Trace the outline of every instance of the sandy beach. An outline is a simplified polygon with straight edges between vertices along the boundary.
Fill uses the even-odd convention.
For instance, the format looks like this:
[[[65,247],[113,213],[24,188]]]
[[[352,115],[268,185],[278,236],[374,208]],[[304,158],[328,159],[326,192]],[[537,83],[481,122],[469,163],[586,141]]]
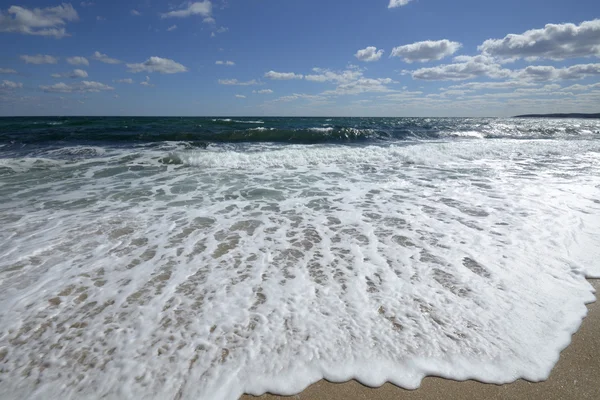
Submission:
[[[289,397],[271,395],[267,394],[259,397],[245,395],[240,398],[246,400],[272,400],[289,398],[303,400],[360,400],[367,399],[371,400],[404,399],[414,400],[453,399],[469,400],[494,399],[528,399],[563,400],[596,399],[600,398],[600,320],[600,304],[596,302],[588,305],[588,314],[577,333],[573,335],[571,344],[562,352],[559,360],[547,381],[535,383],[520,380],[510,384],[502,385],[485,384],[473,381],[459,382],[433,377],[428,377],[424,379],[420,388],[414,391],[406,390],[388,383],[379,388],[369,388],[355,381],[337,384],[322,380],[312,385],[299,394]],[[598,293],[600,287],[600,279],[589,280]]]

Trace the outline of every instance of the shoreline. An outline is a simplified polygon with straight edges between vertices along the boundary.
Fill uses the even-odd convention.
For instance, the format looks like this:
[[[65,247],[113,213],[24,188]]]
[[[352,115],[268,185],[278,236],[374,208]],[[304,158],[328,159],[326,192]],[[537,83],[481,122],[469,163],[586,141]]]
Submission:
[[[396,399],[431,400],[443,398],[447,400],[514,399],[596,399],[600,390],[600,329],[600,301],[587,304],[588,312],[577,332],[572,336],[571,343],[561,352],[559,360],[552,370],[548,380],[534,383],[520,379],[515,382],[503,385],[487,384],[475,381],[455,381],[437,377],[425,377],[419,389],[407,390],[388,383],[378,388],[371,388],[363,385],[355,380],[343,383],[333,383],[323,380],[315,383],[296,395],[284,396],[265,394],[261,396],[243,395],[239,400],[275,400],[284,399],[307,400],[357,400],[361,399],[378,400]],[[600,291],[600,279],[587,279],[596,291],[596,296]]]

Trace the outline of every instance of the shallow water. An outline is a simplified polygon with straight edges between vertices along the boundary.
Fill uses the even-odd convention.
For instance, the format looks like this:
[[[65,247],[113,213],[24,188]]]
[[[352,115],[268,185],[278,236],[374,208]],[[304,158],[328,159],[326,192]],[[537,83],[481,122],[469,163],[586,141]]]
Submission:
[[[218,141],[193,142],[141,140],[120,141],[88,136],[37,141],[4,128],[0,158],[0,398],[186,398],[235,399],[244,392],[293,394],[322,377],[336,381],[354,378],[374,387],[388,381],[407,388],[416,388],[425,374],[500,383],[521,379],[544,380],[586,313],[585,305],[596,297],[584,277],[600,277],[600,146],[598,121],[455,120],[415,120],[417,125],[435,124],[436,136],[349,140],[311,140],[309,144]],[[243,120],[281,130],[272,119],[233,119],[223,124],[239,124]],[[341,129],[361,129],[342,121],[319,119]],[[314,134],[329,135],[332,131],[323,128]],[[386,120],[379,125],[408,122]]]

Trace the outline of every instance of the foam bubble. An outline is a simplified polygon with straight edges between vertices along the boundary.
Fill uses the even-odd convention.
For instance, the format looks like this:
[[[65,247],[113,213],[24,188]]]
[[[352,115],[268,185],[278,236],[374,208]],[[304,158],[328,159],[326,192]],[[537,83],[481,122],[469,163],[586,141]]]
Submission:
[[[186,152],[176,143],[114,151],[47,170],[22,169],[0,177],[0,353],[2,360],[2,394],[8,398],[98,397],[119,398],[191,398],[234,399],[244,392],[294,394],[322,377],[338,382],[354,378],[374,387],[388,381],[407,388],[417,388],[425,375],[503,383],[522,378],[536,381],[545,379],[587,311],[584,304],[595,299],[585,276],[600,276],[598,260],[600,177],[600,146],[592,141],[488,141],[426,142],[408,146],[299,146],[247,145]],[[159,163],[169,150],[183,162],[171,166]]]
[[[331,132],[335,129],[332,127],[313,127],[308,129],[310,131],[321,133],[326,133]]]
[[[483,133],[478,131],[454,131],[456,132],[451,132],[447,135],[449,136],[460,137],[467,137],[483,139],[485,137]]]

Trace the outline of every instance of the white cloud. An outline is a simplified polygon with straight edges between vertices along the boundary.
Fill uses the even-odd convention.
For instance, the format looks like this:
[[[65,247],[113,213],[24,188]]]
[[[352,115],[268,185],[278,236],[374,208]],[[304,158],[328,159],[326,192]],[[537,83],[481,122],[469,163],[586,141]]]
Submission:
[[[1,84],[0,85],[0,89],[6,89],[10,90],[20,88],[24,87],[23,86],[23,84],[19,82],[15,82],[7,80],[3,80]]]
[[[79,69],[75,69],[75,70],[65,73],[61,74],[52,74],[51,76],[55,78],[70,78],[74,79],[81,78],[87,78],[88,76],[87,72],[83,70]]]
[[[512,60],[524,58],[530,61],[543,58],[543,59],[562,60],[568,58],[596,56],[600,58],[600,19],[586,21],[578,25],[570,23],[560,24],[548,24],[542,29],[529,30],[521,34],[510,34],[502,39],[489,39],[479,46],[478,50],[489,55],[507,60]]]
[[[270,94],[274,93],[273,90],[269,89],[265,89],[261,90],[253,90],[252,93],[259,94]]]
[[[454,85],[447,88],[443,88],[439,90],[461,89],[478,90],[500,90],[505,89],[516,88],[526,86],[530,86],[535,85],[534,83],[522,81],[510,80],[512,81],[494,82],[475,82],[463,83],[458,85]]]
[[[362,77],[356,80],[338,85],[335,90],[331,90],[323,92],[322,95],[354,95],[369,92],[391,92],[392,90],[387,87],[388,84],[395,83],[391,78],[379,78],[375,79]]]
[[[126,65],[130,72],[136,73],[141,72],[156,72],[164,74],[170,74],[186,72],[187,68],[181,64],[178,63],[173,60],[154,56],[149,58],[149,59],[142,63],[126,64]]]
[[[87,58],[78,56],[73,56],[75,57],[70,57],[66,59],[67,62],[72,65],[84,65],[88,66],[89,64],[89,60],[88,62]]]
[[[136,16],[140,16],[141,14],[140,12],[134,9],[133,8],[130,12],[131,15]]]
[[[482,76],[486,76],[492,78],[506,78],[511,76],[512,71],[506,69],[502,69],[493,59],[487,56],[480,55],[475,57],[467,56],[456,57],[455,61],[463,61],[458,63],[441,65],[429,68],[422,68],[412,72],[412,78],[422,80],[462,80],[471,79]]]
[[[206,18],[210,18],[212,13],[212,4],[210,0],[205,0],[201,2],[188,3],[187,8],[182,9],[161,14],[161,18],[181,18],[188,17],[194,15],[198,15],[202,16]]]
[[[303,75],[299,74],[296,74],[292,72],[283,73],[281,72],[270,71],[263,75],[267,78],[275,80],[286,80],[299,79],[303,79]]]
[[[255,80],[252,80],[244,82],[243,81],[239,81],[236,79],[220,79],[219,78],[218,83],[222,85],[231,85],[244,86],[257,85],[260,83]]]
[[[148,76],[146,76],[146,80],[141,82],[140,81],[140,85],[146,86],[149,87],[153,87],[154,85],[150,83],[150,77]]]
[[[38,8],[29,9],[24,7],[14,5],[7,9],[7,15],[0,11],[0,32],[11,32],[29,35],[52,36],[58,39],[69,35],[64,27],[68,21],[77,21],[79,18],[77,11],[69,4],[64,3],[56,7]]]
[[[224,33],[230,30],[228,29],[230,28],[221,26],[220,28],[219,28],[215,31],[211,32],[211,33],[210,37],[212,38],[216,37],[217,33],[218,34]],[[206,23],[206,20],[205,21]]]
[[[315,95],[301,94],[293,93],[295,94],[280,97],[276,99],[271,101],[272,102],[287,102],[294,101],[300,99],[308,100],[313,101],[323,101],[327,99],[326,97],[319,95]]]
[[[121,63],[121,61],[113,58],[108,57],[106,54],[103,54],[97,51],[91,56],[91,59],[102,62],[108,64],[117,64]]]
[[[113,80],[113,82],[117,83],[132,84],[134,83],[133,79],[129,78],[124,78],[126,79],[121,79]]]
[[[411,0],[390,0],[388,7],[389,8],[395,8],[407,5]]]
[[[305,78],[306,80],[316,82],[334,82],[339,84],[343,83],[347,83],[359,79],[363,75],[361,71],[357,69],[350,69],[343,71],[339,72],[335,72],[327,69],[317,68],[313,68],[313,72],[315,72],[318,74],[306,75]]]
[[[106,19],[105,17],[101,16],[97,16],[96,19],[98,21],[105,21]]]
[[[53,56],[37,54],[32,56],[28,55],[21,55],[20,57],[25,63],[30,64],[57,64],[58,60],[59,59]]]
[[[89,7],[94,5],[96,3],[89,1],[83,1],[79,4],[83,7]]]
[[[515,72],[515,76],[521,79],[537,81],[560,80],[572,80],[583,79],[592,76],[600,76],[600,64],[581,64],[579,65],[573,65],[569,67],[557,68],[550,66],[529,66],[521,70]]]
[[[314,82],[330,82],[338,85],[335,90],[331,90],[321,93],[327,96],[331,95],[335,96],[340,95],[352,95],[367,92],[388,92],[393,91],[385,85],[397,82],[389,78],[379,78],[375,79],[369,78],[365,78],[361,70],[353,66],[349,66],[346,70],[337,72],[326,69],[318,68],[312,68],[316,74],[305,75],[303,79]],[[286,74],[292,74],[298,77],[303,76],[291,73]]]
[[[235,97],[238,98],[243,99],[247,97],[244,95],[236,94]]]
[[[404,92],[399,92],[388,94],[381,96],[377,98],[384,99],[390,101],[400,101],[413,100],[416,98],[421,98],[422,93],[424,92],[418,91],[402,91]]]
[[[382,56],[385,50],[377,50],[377,48],[373,46],[369,46],[364,49],[358,50],[355,57],[361,61],[367,62],[371,62],[378,61]]]
[[[221,60],[217,61],[214,63],[217,65],[219,65],[233,66],[236,64],[232,61],[219,61]]]
[[[586,85],[576,84],[566,87],[565,87],[560,90],[565,91],[583,91],[596,90],[600,90],[600,83],[596,83],[594,84]]]
[[[17,74],[17,71],[13,69],[0,68],[0,74]]]
[[[84,81],[68,85],[63,82],[48,86],[43,85],[39,86],[42,91],[53,93],[74,93],[78,92],[80,93],[105,91],[114,90],[114,88],[104,84],[98,82],[90,81]]]
[[[177,24],[173,25],[166,30],[170,32],[173,31],[176,29],[177,29],[177,25],[175,25]]]
[[[461,43],[450,41],[446,39],[435,41],[426,41],[418,42],[393,48],[391,53],[391,57],[401,57],[406,63],[435,61],[440,60],[455,53],[457,51],[462,47]]]

